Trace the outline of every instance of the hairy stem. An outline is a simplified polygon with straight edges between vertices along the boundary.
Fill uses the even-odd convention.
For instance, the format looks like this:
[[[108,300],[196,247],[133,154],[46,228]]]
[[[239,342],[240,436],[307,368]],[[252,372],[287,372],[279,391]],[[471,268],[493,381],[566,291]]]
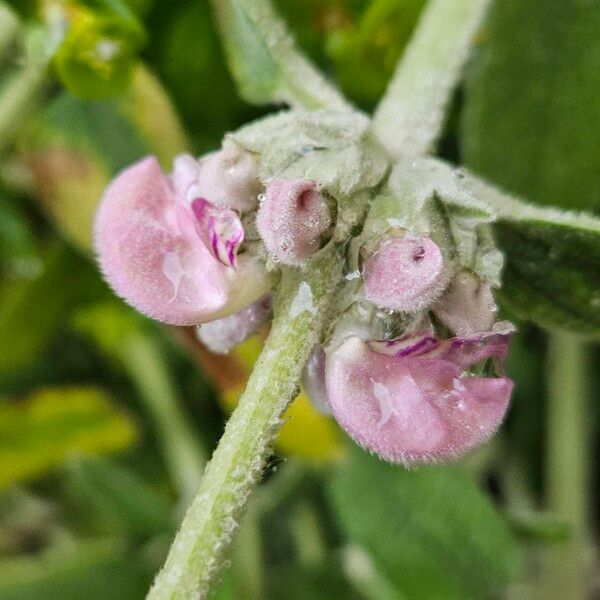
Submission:
[[[544,593],[544,598],[585,598],[587,594],[585,568],[587,519],[588,477],[588,425],[585,381],[587,377],[585,343],[570,333],[553,333],[549,340],[547,374],[548,413],[547,456],[547,490],[548,508],[571,525],[572,536],[569,541],[550,551],[550,559],[545,579],[549,584]]]
[[[148,597],[153,600],[205,598],[210,585],[221,566],[250,494],[258,482],[273,439],[281,426],[283,413],[297,393],[297,385],[303,366],[329,315],[331,299],[341,278],[340,249],[331,244],[310,262],[304,274],[289,269],[283,274],[271,332],[242,396],[208,465],[197,495],[186,515],[171,548],[164,567],[157,577]]]
[[[415,33],[398,65],[386,92],[378,107],[374,117],[374,128],[381,142],[396,156],[418,156],[432,152],[444,125],[446,110],[462,72],[474,35],[482,20],[490,0],[430,0],[420,20]]]
[[[119,355],[140,391],[142,398],[156,425],[157,433],[165,454],[167,465],[176,486],[179,491],[181,504],[186,507],[193,498],[200,482],[206,461],[204,453],[187,421],[186,416],[181,409],[171,378],[159,349],[153,339],[145,334],[139,333],[126,338],[120,348]]]

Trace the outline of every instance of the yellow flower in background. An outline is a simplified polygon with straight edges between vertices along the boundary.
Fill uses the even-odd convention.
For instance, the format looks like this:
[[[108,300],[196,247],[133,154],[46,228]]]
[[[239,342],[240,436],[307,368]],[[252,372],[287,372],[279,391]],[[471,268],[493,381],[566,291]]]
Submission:
[[[285,422],[276,440],[277,448],[285,454],[290,454],[303,459],[317,462],[335,460],[342,456],[343,450],[339,431],[333,419],[322,414],[315,409],[302,389],[300,393],[284,414]],[[222,358],[226,360],[235,360],[245,372],[245,376],[242,381],[220,380],[217,384],[219,388],[221,403],[227,412],[232,412],[238,402],[239,398],[245,387],[246,381],[262,349],[263,341],[262,336],[253,336],[232,350],[229,356]]]

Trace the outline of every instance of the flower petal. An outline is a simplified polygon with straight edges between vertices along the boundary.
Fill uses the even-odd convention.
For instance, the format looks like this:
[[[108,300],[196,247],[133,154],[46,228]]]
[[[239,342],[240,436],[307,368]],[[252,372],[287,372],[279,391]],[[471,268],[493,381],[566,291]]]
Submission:
[[[236,312],[265,293],[268,287],[264,270],[254,258],[243,256],[236,269],[227,267],[217,260],[200,235],[197,221],[189,205],[178,199],[171,181],[163,174],[156,159],[150,156],[122,172],[107,189],[96,216],[95,237],[100,265],[107,280],[118,294],[143,313],[155,319],[177,325],[197,324]]]
[[[224,140],[221,150],[209,154],[201,158],[199,168],[199,178],[197,188],[198,196],[208,199],[211,203],[237,210],[241,212],[255,208],[258,203],[258,195],[263,187],[258,179],[259,167],[256,157],[229,140]]]
[[[269,295],[247,306],[237,313],[224,318],[205,323],[198,327],[198,339],[212,352],[219,354],[225,354],[252,335],[268,318],[271,312],[271,299]]]
[[[446,284],[443,255],[436,243],[428,237],[394,237],[382,243],[377,251],[364,262],[363,277],[365,297],[380,308],[408,312],[415,312],[425,308],[435,300],[443,290]]]
[[[304,368],[302,375],[302,384],[309,399],[317,411],[323,414],[330,415],[331,411],[327,399],[327,395],[325,379],[325,370],[326,356],[323,348],[319,345],[315,345]]]
[[[432,308],[437,317],[457,335],[462,336],[490,329],[494,323],[497,310],[492,293],[490,284],[482,281],[474,275],[464,270],[455,276],[448,288]]]
[[[407,464],[454,458],[486,441],[498,427],[507,409],[513,382],[506,378],[493,379],[461,377],[461,368],[445,360],[420,357],[397,358],[377,353],[361,340],[353,336],[328,355],[326,370],[327,397],[333,413],[340,424],[357,443],[388,461]]]
[[[200,226],[200,230],[207,236],[207,244],[217,259],[227,266],[236,266],[237,252],[244,239],[244,230],[241,220],[235,211],[214,205],[203,198],[197,198],[192,202],[191,206]]]

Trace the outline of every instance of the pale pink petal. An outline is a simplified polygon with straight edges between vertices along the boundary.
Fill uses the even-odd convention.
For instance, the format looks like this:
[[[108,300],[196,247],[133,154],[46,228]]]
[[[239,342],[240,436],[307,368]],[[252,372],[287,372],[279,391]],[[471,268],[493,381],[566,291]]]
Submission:
[[[225,266],[236,266],[237,253],[244,239],[244,231],[242,223],[237,213],[232,210],[214,205],[203,198],[197,198],[192,202],[191,207],[198,221],[200,229],[213,253]]]
[[[471,273],[464,271],[454,277],[448,288],[432,307],[432,309],[441,322],[445,324],[456,335],[462,336],[490,329],[494,322],[497,309],[492,293],[490,284],[482,281]]]
[[[330,415],[331,411],[327,400],[327,396],[325,380],[325,366],[326,358],[324,350],[321,345],[315,345],[304,368],[302,376],[302,383],[305,391],[308,397],[315,408],[317,410],[323,414]]]
[[[382,243],[377,251],[364,262],[363,274],[365,297],[380,308],[406,312],[415,312],[427,307],[441,294],[447,282],[442,254],[438,246],[428,237],[408,237],[394,237]]]
[[[183,202],[176,196],[173,184],[162,172],[156,159],[150,156],[122,172],[107,189],[96,216],[95,237],[99,261],[105,276],[115,292],[143,313],[155,319],[177,325],[196,324],[235,312],[265,293],[267,285],[264,269],[252,258],[243,256],[236,269],[227,267],[217,260],[200,235],[197,220],[189,205]]]
[[[202,324],[198,329],[198,338],[210,351],[219,354],[225,354],[253,334],[269,317],[271,313],[271,299],[269,295],[247,306],[240,311],[230,316]]]
[[[363,341],[355,337],[347,340],[328,355],[326,370],[327,397],[333,413],[340,424],[357,443],[388,461],[407,464],[454,458],[479,445],[489,438],[501,422],[507,409],[513,382],[505,378],[496,379],[463,377],[459,366],[441,359],[429,359],[422,356],[399,358],[377,353]]]
[[[510,339],[516,328],[509,321],[503,321],[495,324],[492,330],[461,337],[456,337],[441,341],[438,345],[429,352],[428,357],[433,358],[439,358],[450,361],[464,368],[471,366],[489,358],[494,360],[498,368],[502,367],[508,352]]]
[[[261,203],[257,215],[257,227],[267,250],[276,260],[288,265],[300,265],[319,249],[323,236],[331,224],[331,217],[327,202],[323,196],[316,188],[315,182],[301,179],[277,179],[268,184],[264,198]]]
[[[255,208],[258,203],[258,196],[262,189],[258,176],[259,172],[259,166],[257,158],[252,154],[244,150],[230,140],[225,140],[221,150],[207,155],[200,160],[200,170],[197,188],[198,197],[206,198],[209,202],[237,210],[241,212]]]
[[[180,199],[189,202],[200,196],[198,184],[200,171],[200,162],[189,154],[180,154],[173,160],[173,170],[170,176],[171,182],[176,193]]]

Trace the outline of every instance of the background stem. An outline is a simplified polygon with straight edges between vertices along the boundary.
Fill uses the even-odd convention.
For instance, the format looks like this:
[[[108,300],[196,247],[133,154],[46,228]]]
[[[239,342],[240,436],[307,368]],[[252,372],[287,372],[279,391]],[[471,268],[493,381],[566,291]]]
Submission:
[[[142,334],[134,334],[124,340],[119,351],[122,361],[141,392],[141,396],[156,425],[157,433],[166,458],[167,465],[180,494],[180,503],[186,508],[194,496],[202,476],[206,459],[193,430],[189,427],[188,420],[182,410],[169,373],[165,366],[163,358],[156,344],[149,336]]]
[[[237,407],[228,422],[224,433],[203,477],[199,490],[185,517],[162,570],[158,575],[148,597],[153,600],[203,598],[207,596],[210,584],[219,570],[252,490],[260,480],[262,469],[273,439],[281,426],[283,413],[297,393],[297,385],[303,366],[329,315],[331,299],[337,288],[336,282],[341,281],[340,249],[331,244],[308,264],[304,280],[296,270],[286,270],[283,274],[271,332]]]
[[[584,343],[573,334],[556,332],[549,336],[547,375],[548,412],[547,417],[547,492],[548,508],[570,525],[572,533],[570,540],[550,550],[545,580],[547,587],[544,591],[544,598],[568,598],[576,600],[585,598],[587,590],[586,579],[586,551],[588,546],[587,525],[588,505],[588,426],[585,383],[586,379],[586,355]]]

